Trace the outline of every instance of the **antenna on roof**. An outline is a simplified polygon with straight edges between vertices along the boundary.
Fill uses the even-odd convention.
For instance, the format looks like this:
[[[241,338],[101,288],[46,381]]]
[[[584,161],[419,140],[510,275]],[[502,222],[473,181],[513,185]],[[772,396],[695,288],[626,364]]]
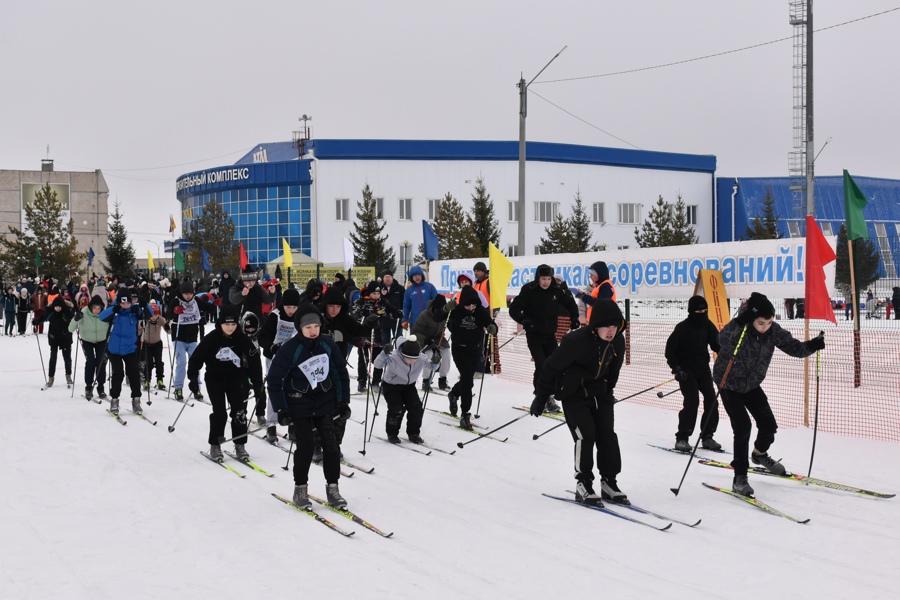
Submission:
[[[302,123],[301,130],[293,132],[293,147],[298,148],[299,157],[301,158],[306,154],[305,143],[311,139],[311,127],[308,122],[312,120],[312,117],[304,114],[298,119]]]

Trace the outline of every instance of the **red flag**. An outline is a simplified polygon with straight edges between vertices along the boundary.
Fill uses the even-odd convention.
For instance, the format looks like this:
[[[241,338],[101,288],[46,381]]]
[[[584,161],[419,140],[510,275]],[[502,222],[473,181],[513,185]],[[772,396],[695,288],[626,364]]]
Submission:
[[[807,318],[829,320],[836,324],[836,319],[826,285],[824,267],[836,259],[835,253],[823,235],[813,216],[809,215],[806,218],[806,254],[805,277],[805,309]]]
[[[242,271],[249,265],[249,260],[243,245],[241,241],[239,244],[240,250],[240,267]]]

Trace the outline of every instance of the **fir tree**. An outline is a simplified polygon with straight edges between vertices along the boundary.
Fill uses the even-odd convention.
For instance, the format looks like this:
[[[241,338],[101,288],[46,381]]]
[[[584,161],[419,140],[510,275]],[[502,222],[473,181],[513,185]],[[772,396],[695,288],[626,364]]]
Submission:
[[[541,237],[540,254],[553,254],[569,252],[574,243],[571,228],[570,220],[564,219],[562,215],[558,213],[556,217],[549,227],[545,228],[546,238]]]
[[[765,191],[760,214],[755,217],[747,227],[744,234],[743,239],[748,240],[779,239],[781,236],[778,231],[777,224],[779,219],[775,213],[775,198],[774,193],[771,187],[767,187]]]
[[[672,228],[673,214],[672,206],[664,201],[663,197],[660,195],[655,206],[651,208],[649,215],[642,225],[640,229],[635,228],[635,239],[640,248],[659,247],[669,245],[666,243],[671,237],[673,232]]]
[[[120,204],[116,201],[112,222],[108,228],[108,234],[107,243],[104,248],[106,262],[101,262],[102,268],[108,273],[115,274],[121,277],[130,278],[134,276],[135,252],[132,244],[129,240],[127,232],[122,222],[122,216],[120,212]]]
[[[686,206],[682,196],[679,192],[672,211],[673,216],[671,237],[665,245],[669,246],[690,245],[698,243],[699,239],[695,232],[694,226],[689,223]]]
[[[74,236],[74,221],[70,218],[68,224],[64,226],[62,214],[64,209],[57,196],[48,183],[35,192],[34,201],[25,204],[25,232],[13,226],[8,226],[8,234],[0,240],[0,260],[5,266],[6,272],[22,274],[38,271],[61,279],[71,277],[86,261],[86,253],[78,253],[77,242]],[[34,267],[37,250],[41,252],[41,266],[39,270]]]
[[[471,225],[464,212],[461,204],[448,192],[438,205],[434,223],[434,230],[439,243],[438,258],[442,260],[449,260],[463,258],[472,258],[482,255],[476,254],[474,234]]]
[[[592,244],[591,220],[586,212],[579,188],[574,197],[575,203],[568,221],[570,237],[570,248],[567,252],[582,252],[595,251],[600,250],[598,246]]]
[[[376,213],[376,202],[368,182],[362,190],[362,200],[357,202],[356,220],[354,224],[354,231],[350,233],[350,238],[354,251],[354,263],[359,266],[374,266],[377,275],[386,269],[395,270],[396,266],[396,261],[393,249],[386,245],[388,235],[381,235],[387,223],[379,223]]]
[[[191,222],[184,238],[190,243],[190,249],[185,255],[185,268],[192,272],[198,272],[202,270],[202,250],[206,250],[209,256],[209,265],[211,269],[216,271],[229,270],[233,272],[239,272],[239,246],[234,237],[235,227],[233,221],[220,203],[211,200],[203,208],[200,216]]]
[[[475,191],[472,196],[472,206],[470,214],[466,218],[473,235],[475,257],[489,256],[489,242],[499,247],[501,231],[499,226],[499,222],[495,215],[492,201],[484,183],[484,176],[479,176],[476,180]]]
[[[874,241],[867,239],[855,239],[853,243],[854,262],[855,264],[854,273],[857,291],[864,289],[879,279],[878,270],[880,263],[880,253]],[[836,252],[836,262],[835,281],[836,287],[840,288],[845,286],[849,288],[851,280],[850,273],[850,266],[846,226],[844,222],[839,231]]]

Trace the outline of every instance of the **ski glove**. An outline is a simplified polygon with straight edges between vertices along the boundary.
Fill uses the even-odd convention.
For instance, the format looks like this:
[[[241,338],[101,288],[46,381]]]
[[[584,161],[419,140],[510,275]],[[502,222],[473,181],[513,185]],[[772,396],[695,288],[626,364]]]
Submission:
[[[281,344],[273,344],[270,349],[270,351],[273,356],[277,353],[281,346]]]
[[[540,417],[543,413],[546,407],[547,399],[538,397],[536,396],[531,404],[530,411],[531,416]]]
[[[292,424],[292,419],[290,413],[287,409],[281,409],[277,411],[277,416],[278,424],[284,426],[288,426]]]
[[[453,298],[448,301],[447,301],[445,306],[447,311],[451,312],[457,307],[457,303],[455,299]]]
[[[368,328],[374,328],[377,324],[380,318],[375,314],[371,314],[364,319],[363,325]]]
[[[175,306],[173,310],[174,314],[179,315],[184,313],[184,308],[181,306]]]
[[[402,321],[401,324],[402,329],[408,329],[409,325],[407,321]]]
[[[673,369],[674,379],[680,383],[686,382],[689,376],[681,367],[676,367]]]
[[[497,325],[492,323],[492,324],[487,327],[487,331],[488,335],[496,335],[498,330]]]
[[[820,335],[807,341],[806,344],[807,348],[812,351],[819,351],[825,348],[824,336],[821,333]]]
[[[577,320],[572,320],[570,324],[570,331],[573,331],[578,329],[581,325],[581,323]]]
[[[82,319],[83,315],[81,311],[76,311],[74,316],[74,320],[76,321],[80,321]]]
[[[532,330],[534,326],[534,322],[530,319],[524,319],[521,323],[526,332],[530,331]]]
[[[432,365],[439,365],[442,359],[441,353],[438,350],[434,350],[432,354],[431,361]]]
[[[393,344],[389,343],[383,347],[383,351],[385,354],[389,354],[393,351],[394,347]]]
[[[339,421],[346,422],[350,417],[352,413],[351,409],[349,404],[345,404],[338,407],[337,413],[334,417],[334,421]]]

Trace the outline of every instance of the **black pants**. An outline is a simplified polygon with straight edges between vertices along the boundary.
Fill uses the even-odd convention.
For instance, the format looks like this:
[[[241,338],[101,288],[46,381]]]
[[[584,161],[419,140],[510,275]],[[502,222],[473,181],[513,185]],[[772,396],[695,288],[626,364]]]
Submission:
[[[415,383],[407,385],[397,385],[385,383],[382,387],[382,392],[388,407],[386,419],[386,434],[391,435],[399,435],[404,414],[407,414],[407,422],[406,429],[407,435],[416,435],[420,433],[424,411],[422,403],[417,392]]]
[[[84,381],[86,387],[93,387],[96,378],[98,391],[104,389],[106,378],[106,361],[105,350],[106,342],[87,342],[82,339],[82,348],[84,353],[85,359]]]
[[[766,453],[774,441],[775,434],[777,430],[777,423],[768,402],[767,396],[761,388],[756,388],[748,392],[742,393],[725,389],[721,390],[723,405],[730,418],[734,435],[734,458],[731,464],[736,474],[746,475],[749,464],[749,443],[752,427],[750,416],[756,421],[758,431],[754,446],[759,452]]]
[[[601,477],[614,480],[621,471],[621,457],[617,435],[614,429],[614,404],[599,398],[590,398],[586,403],[582,400],[575,402],[562,401],[567,425],[575,443],[574,456],[575,476],[577,480],[589,483],[593,481],[593,453],[596,446],[597,465]]]
[[[716,431],[719,421],[718,404],[710,372],[707,367],[695,373],[691,372],[686,381],[679,383],[684,400],[682,409],[679,413],[679,423],[676,439],[687,440],[693,433],[697,418],[699,403],[699,394],[703,395],[704,401],[703,417],[701,421],[701,438],[712,438]]]
[[[303,485],[308,483],[308,474],[315,446],[314,429],[318,431],[323,450],[323,465],[325,478],[327,483],[337,483],[340,476],[340,450],[334,434],[333,416],[331,415],[312,417],[293,417],[293,427],[296,443],[293,471],[295,485]]]
[[[534,336],[526,334],[527,345],[535,364],[535,369],[533,379],[533,387],[536,392],[538,382],[543,365],[546,360],[556,349],[558,345],[555,338],[551,335],[544,337]]]
[[[67,376],[71,374],[72,363],[71,356],[71,344],[65,345],[50,344],[50,355],[48,367],[48,377],[54,377],[55,375],[56,365],[59,351],[62,350],[65,368],[65,373]]]
[[[369,360],[373,361],[382,351],[381,347],[377,346],[372,349],[371,360],[369,354],[369,349],[358,349],[357,353],[358,355],[357,378],[360,383],[365,384],[368,380],[368,364]],[[373,367],[372,382],[375,385],[380,384],[382,376],[383,369]]]
[[[459,379],[452,388],[451,393],[460,398],[461,409],[462,413],[470,413],[473,398],[474,376],[476,365],[482,358],[477,351],[477,347],[463,346],[456,344],[451,344],[451,351],[453,360],[459,372]]]
[[[24,335],[26,331],[26,326],[28,313],[22,312],[17,313],[18,333],[20,335]]]
[[[266,418],[267,398],[265,388],[265,379],[263,375],[263,371],[261,357],[261,353],[258,351],[247,356],[247,361],[250,379],[258,382],[257,387],[253,389],[255,400],[255,413],[262,424]]]
[[[5,334],[9,336],[13,336],[16,320],[15,313],[5,312]]]
[[[210,426],[209,430],[208,443],[217,446],[224,437],[225,427],[230,415],[232,437],[246,436],[233,441],[238,444],[245,444],[247,440],[246,389],[239,381],[228,381],[217,378],[206,377],[207,394],[212,405],[212,412],[209,417]],[[230,413],[226,406],[226,399],[230,409]]]
[[[112,379],[110,393],[111,397],[115,399],[119,398],[122,388],[122,384],[126,376],[128,377],[131,393],[131,398],[138,398],[142,396],[140,376],[139,359],[136,351],[126,355],[107,354],[111,365],[112,373]]]
[[[151,375],[155,368],[157,379],[161,380],[164,379],[164,363],[162,357],[163,343],[160,341],[155,343],[144,342],[145,362],[145,371],[144,373],[145,381],[150,382],[152,378]]]

